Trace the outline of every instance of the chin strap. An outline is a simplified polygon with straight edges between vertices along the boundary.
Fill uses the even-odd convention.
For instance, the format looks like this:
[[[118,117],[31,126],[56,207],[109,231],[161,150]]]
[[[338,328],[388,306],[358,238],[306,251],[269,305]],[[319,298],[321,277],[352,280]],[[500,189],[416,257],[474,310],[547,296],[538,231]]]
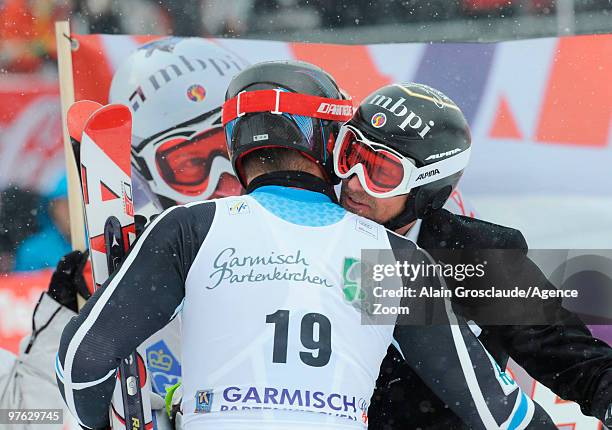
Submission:
[[[247,195],[258,188],[265,186],[272,185],[304,189],[324,194],[330,198],[335,203],[339,203],[332,184],[316,176],[309,173],[297,171],[277,171],[260,175],[251,181],[246,188]]]
[[[442,208],[452,193],[453,187],[449,185],[433,193],[429,193],[421,187],[412,190],[408,198],[404,211],[383,225],[388,229],[394,231],[416,220],[426,217],[433,212]]]
[[[398,215],[384,224],[384,227],[392,231],[395,231],[402,227],[406,226],[414,221],[418,218],[416,211],[416,205],[415,203],[416,199],[410,196],[406,203],[405,209]]]

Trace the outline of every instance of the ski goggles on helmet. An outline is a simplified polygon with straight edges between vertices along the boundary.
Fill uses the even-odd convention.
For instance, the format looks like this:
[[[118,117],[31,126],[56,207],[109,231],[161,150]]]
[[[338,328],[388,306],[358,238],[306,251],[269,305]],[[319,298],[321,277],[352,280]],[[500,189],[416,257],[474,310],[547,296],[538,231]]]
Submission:
[[[225,143],[222,130],[218,128],[201,133],[189,138],[181,137],[173,137],[163,142],[157,148],[155,156],[156,169],[165,182],[175,191],[188,196],[196,196],[202,194],[206,189],[214,157],[223,156]]]
[[[235,119],[249,113],[269,112],[275,114],[290,114],[341,122],[347,121],[352,117],[353,111],[352,101],[348,99],[340,99],[328,98],[306,94],[294,93],[281,89],[259,90],[245,92],[241,92],[235,97],[226,101],[223,106],[222,115],[222,122],[223,126]]]
[[[415,165],[413,160],[403,155],[386,145],[370,140],[358,129],[345,123],[340,129],[333,152],[334,162],[334,170],[337,176],[344,179],[356,174],[362,186],[367,193],[376,198],[383,198],[406,194],[412,189],[447,177],[464,169],[469,161],[470,149],[461,152],[452,157],[419,168]]]
[[[135,161],[139,167],[144,163],[151,181],[150,186],[153,192],[183,203],[196,199],[206,199],[212,196],[224,194],[217,189],[227,181],[227,195],[240,195],[240,186],[234,178],[231,164],[228,159],[223,130],[219,123],[221,118],[217,115],[183,124],[165,131],[136,145],[133,151]]]
[[[230,152],[238,151],[257,142],[257,146],[266,146],[265,141],[293,141],[292,147],[303,150],[307,153],[314,150],[313,137],[313,119],[341,122],[347,121],[352,117],[353,109],[351,100],[329,98],[293,92],[278,88],[269,90],[258,90],[240,93],[235,97],[226,101],[223,106],[222,119],[223,125],[226,129],[228,146]],[[239,136],[233,133],[234,127],[238,119],[249,113],[267,113],[277,115],[278,120],[274,121],[274,116],[268,116],[258,127],[256,123],[252,123],[255,130],[270,130],[264,134]],[[282,119],[283,117],[291,119],[299,129],[288,127]]]

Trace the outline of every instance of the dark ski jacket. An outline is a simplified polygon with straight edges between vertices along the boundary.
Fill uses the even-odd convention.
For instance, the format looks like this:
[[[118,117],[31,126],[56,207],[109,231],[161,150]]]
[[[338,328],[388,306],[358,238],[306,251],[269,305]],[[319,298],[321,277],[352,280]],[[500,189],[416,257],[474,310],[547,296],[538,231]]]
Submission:
[[[593,337],[579,317],[562,308],[560,300],[546,300],[548,309],[530,309],[529,312],[553,312],[560,325],[480,325],[482,332],[480,340],[503,369],[509,357],[521,366],[535,379],[548,387],[562,399],[578,402],[584,414],[603,419],[607,407],[612,401],[612,348],[602,341]],[[369,413],[369,429],[459,429],[464,428],[460,421],[402,361],[391,347],[382,365]],[[456,264],[464,253],[470,255],[470,250],[487,249],[516,250],[518,255],[530,265],[534,277],[545,276],[527,258],[527,244],[521,232],[514,229],[463,216],[453,214],[445,210],[439,210],[423,220],[417,242],[439,262],[449,258],[449,250],[459,251],[452,254]],[[500,266],[497,279],[515,279],[518,274],[513,273],[513,267],[525,267],[525,264]],[[470,314],[478,315],[478,302],[461,307],[467,320],[472,319]],[[473,279],[462,283],[467,288],[483,288]]]

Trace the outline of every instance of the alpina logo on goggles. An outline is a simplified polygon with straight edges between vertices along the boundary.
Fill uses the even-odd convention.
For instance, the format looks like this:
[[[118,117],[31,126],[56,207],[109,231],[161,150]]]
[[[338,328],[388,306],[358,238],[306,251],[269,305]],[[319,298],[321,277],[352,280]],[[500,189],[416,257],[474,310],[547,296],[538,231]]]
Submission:
[[[409,193],[411,189],[424,185],[449,176],[464,169],[469,160],[470,148],[452,157],[420,168],[416,167],[412,160],[383,144],[369,140],[356,128],[346,124],[341,127],[334,149],[334,169],[337,176],[343,179],[356,174],[362,186],[367,193],[377,198],[390,197]]]

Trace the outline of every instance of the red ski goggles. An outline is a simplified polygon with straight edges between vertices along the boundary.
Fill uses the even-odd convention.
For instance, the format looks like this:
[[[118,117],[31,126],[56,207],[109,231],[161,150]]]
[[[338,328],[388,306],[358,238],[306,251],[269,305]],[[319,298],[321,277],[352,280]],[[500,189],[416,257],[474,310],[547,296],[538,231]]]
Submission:
[[[173,190],[183,195],[190,196],[199,196],[210,194],[210,180],[220,180],[221,173],[227,173],[231,175],[231,170],[227,172],[229,166],[215,166],[220,163],[229,164],[223,131],[220,126],[192,136],[177,135],[166,138],[156,149],[155,154],[156,170],[166,184]],[[232,196],[240,191],[232,189]]]
[[[453,157],[419,168],[415,165],[413,160],[404,156],[386,145],[369,140],[356,128],[345,123],[341,128],[334,149],[334,169],[337,176],[343,179],[356,174],[362,186],[367,193],[377,198],[385,198],[409,193],[411,189],[447,177],[464,169],[469,159],[469,149],[460,153]]]

